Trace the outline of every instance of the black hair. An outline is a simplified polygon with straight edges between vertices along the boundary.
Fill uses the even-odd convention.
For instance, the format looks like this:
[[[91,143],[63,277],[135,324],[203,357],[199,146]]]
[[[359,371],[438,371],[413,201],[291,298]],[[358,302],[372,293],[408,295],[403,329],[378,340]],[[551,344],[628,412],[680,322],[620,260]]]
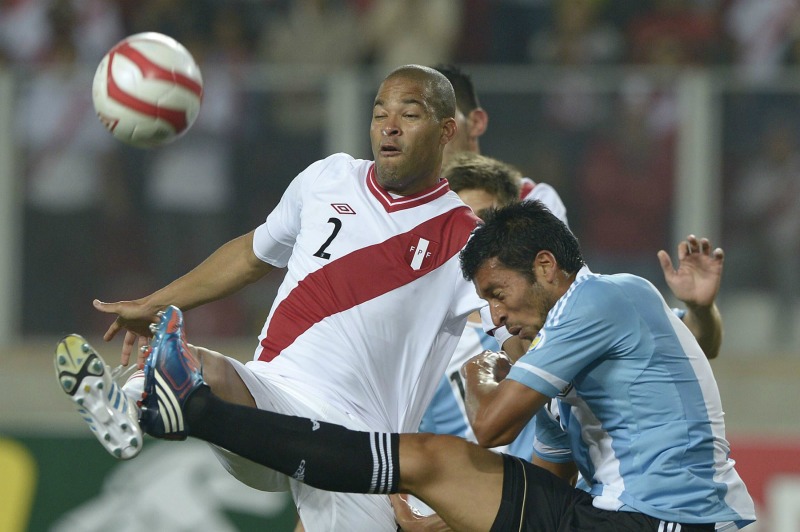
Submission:
[[[433,67],[446,77],[452,85],[455,92],[456,103],[459,110],[466,116],[471,111],[480,107],[480,103],[471,76],[462,71],[458,66],[450,64],[438,64]]]
[[[484,224],[477,228],[460,254],[462,273],[467,280],[473,280],[479,268],[491,258],[497,258],[502,266],[518,272],[534,280],[533,265],[538,253],[543,250],[551,252],[557,261],[559,268],[570,274],[576,273],[585,263],[577,239],[565,224],[553,214],[539,201],[523,201],[498,209],[490,209],[485,213]]]

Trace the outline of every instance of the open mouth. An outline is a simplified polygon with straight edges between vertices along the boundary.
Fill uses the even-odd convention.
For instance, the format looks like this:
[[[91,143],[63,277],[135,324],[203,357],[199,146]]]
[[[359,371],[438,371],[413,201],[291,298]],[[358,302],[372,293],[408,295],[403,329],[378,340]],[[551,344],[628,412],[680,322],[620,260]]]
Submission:
[[[383,155],[392,155],[401,153],[401,151],[397,146],[389,144],[384,144],[386,145],[381,145],[380,153]]]

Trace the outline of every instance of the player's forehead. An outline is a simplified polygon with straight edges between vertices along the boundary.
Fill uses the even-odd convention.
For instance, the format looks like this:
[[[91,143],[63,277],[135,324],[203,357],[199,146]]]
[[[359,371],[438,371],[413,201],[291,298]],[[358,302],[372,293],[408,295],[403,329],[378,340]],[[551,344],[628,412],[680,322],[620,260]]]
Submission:
[[[490,257],[481,263],[475,272],[474,281],[480,295],[483,297],[490,295],[493,290],[507,287],[511,284],[515,277],[515,272],[507,267],[496,257]]]
[[[429,107],[429,89],[426,83],[422,81],[403,76],[395,76],[384,81],[381,85],[375,98],[374,105],[376,107],[380,106],[415,105],[427,110]]]

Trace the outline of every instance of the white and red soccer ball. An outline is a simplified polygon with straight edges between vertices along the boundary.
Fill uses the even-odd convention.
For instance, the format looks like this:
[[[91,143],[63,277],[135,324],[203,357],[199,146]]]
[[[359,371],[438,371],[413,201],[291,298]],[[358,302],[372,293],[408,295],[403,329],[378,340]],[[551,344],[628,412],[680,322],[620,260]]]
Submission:
[[[171,142],[187,131],[198,117],[203,93],[203,82],[200,69],[187,49],[176,40],[160,33],[147,32],[129,36],[118,43],[104,56],[96,71],[92,88],[92,96],[95,110],[101,121],[115,138],[138,147],[154,147]]]

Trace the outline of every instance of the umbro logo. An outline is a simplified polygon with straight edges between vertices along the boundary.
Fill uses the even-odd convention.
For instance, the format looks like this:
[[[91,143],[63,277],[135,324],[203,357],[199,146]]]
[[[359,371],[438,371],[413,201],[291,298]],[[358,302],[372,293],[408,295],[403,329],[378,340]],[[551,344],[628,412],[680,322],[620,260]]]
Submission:
[[[331,205],[338,214],[356,214],[355,210],[346,203],[333,203]]]
[[[319,422],[315,420],[311,420],[312,424],[312,431],[316,431],[317,430],[320,428],[320,424]]]

